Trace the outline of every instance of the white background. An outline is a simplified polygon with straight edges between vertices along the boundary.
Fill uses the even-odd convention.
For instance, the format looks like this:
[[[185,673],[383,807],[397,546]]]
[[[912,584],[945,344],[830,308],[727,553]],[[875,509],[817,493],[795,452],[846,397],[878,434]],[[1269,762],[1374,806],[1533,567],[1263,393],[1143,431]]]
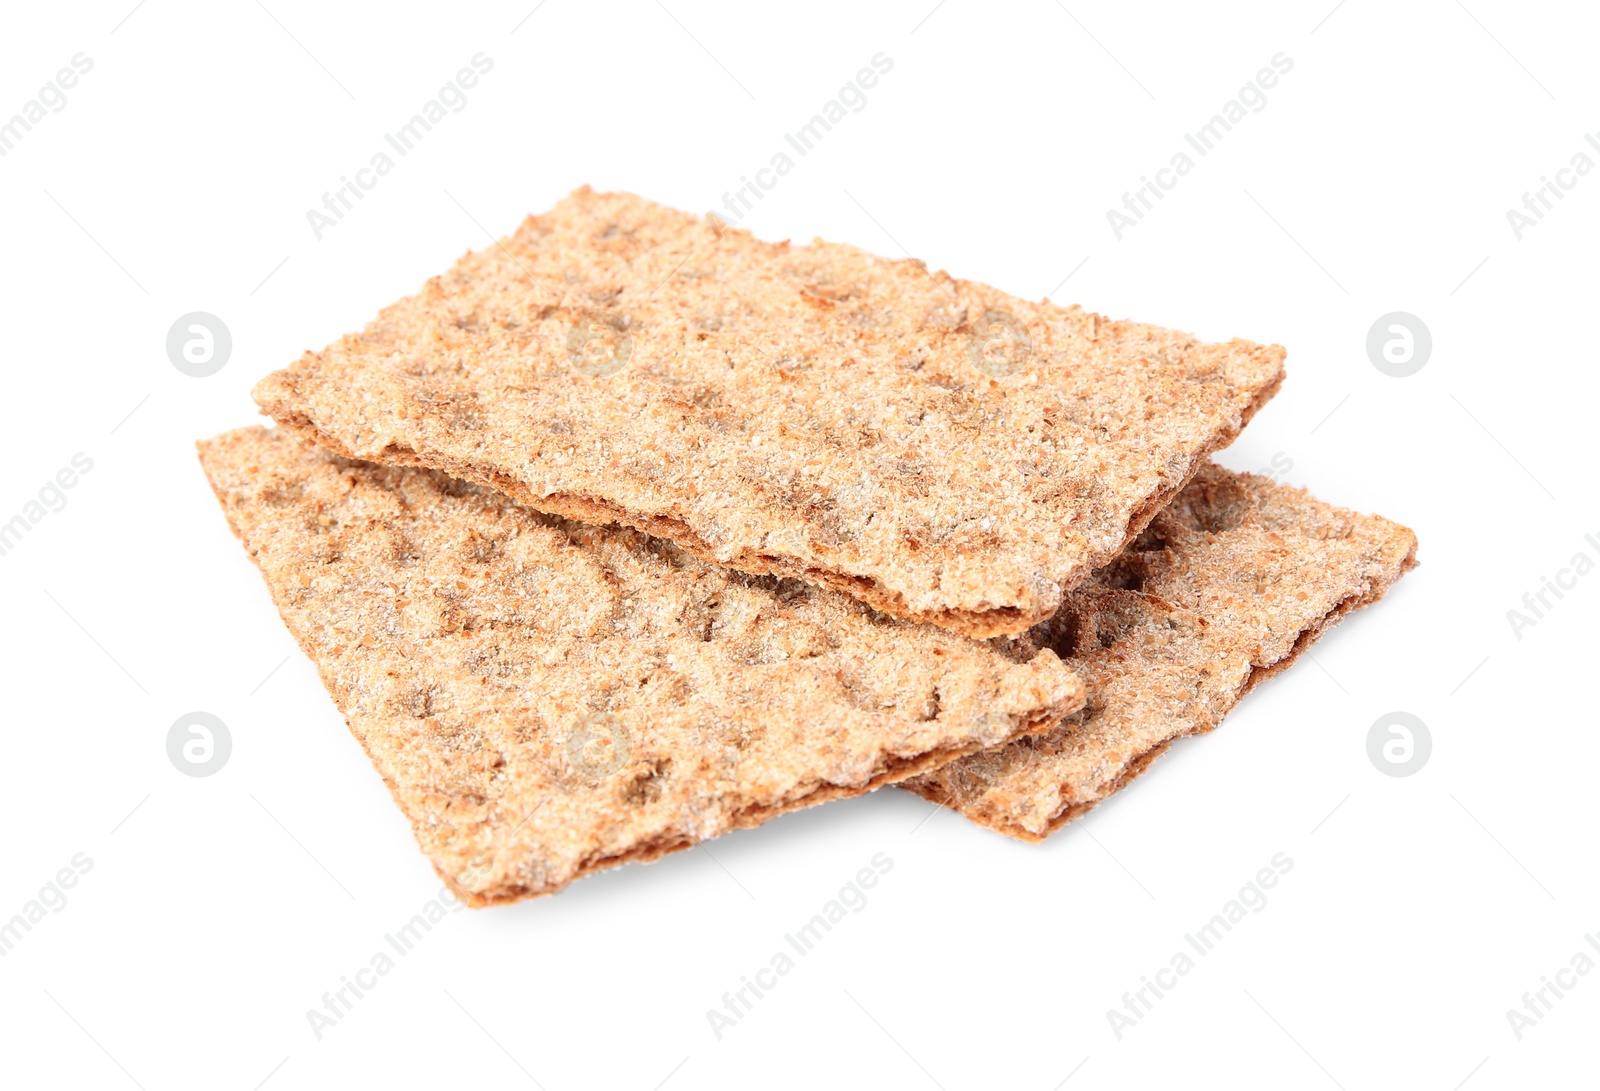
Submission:
[[[1585,978],[1518,1040],[1505,1015],[1600,932],[1593,684],[1600,574],[1586,577],[1518,640],[1505,615],[1600,532],[1594,484],[1596,172],[1518,241],[1505,216],[1600,130],[1592,9],[1502,0],[1128,5],[1090,1],[749,4],[520,2],[343,7],[300,0],[10,5],[0,46],[0,115],[9,115],[81,50],[94,68],[0,163],[5,405],[0,520],[11,518],[79,451],[94,467],[0,564],[6,694],[0,919],[20,910],[79,851],[94,861],[68,897],[0,961],[0,1080],[10,1086],[213,1088],[461,1085],[562,1088],[809,1086],[1084,1089],[1135,1086],[1502,1088],[1592,1083],[1600,972]],[[580,184],[626,189],[696,212],[714,207],[880,50],[895,67],[744,222],[765,239],[827,237],[1111,315],[1288,346],[1288,383],[1222,460],[1243,470],[1291,459],[1290,482],[1416,528],[1423,562],[1382,604],[1349,620],[1209,737],[1179,744],[1141,782],[1040,847],[1011,842],[895,789],[793,815],[660,862],[589,877],[556,897],[449,917],[319,1042],[305,1017],[439,889],[405,822],[282,625],[202,480],[192,441],[255,421],[252,382],[344,332]],[[304,216],[480,50],[495,66],[454,113],[319,242]],[[894,867],[853,914],[719,1042],[705,1015],[879,851]],[[1295,64],[1255,112],[1119,242],[1105,214],[1280,51]],[[1269,899],[1119,1041],[1106,1017],[1277,852],[1295,862]],[[232,760],[205,780],[179,775],[165,754],[168,725],[191,709],[218,714],[232,730]],[[232,359],[213,378],[186,378],[165,357],[167,327],[195,309],[218,314],[233,332]],[[1368,727],[1393,709],[1420,715],[1432,732],[1432,760],[1413,777],[1383,776],[1366,756]],[[1363,347],[1375,318],[1401,309],[1432,328],[1433,356],[1412,378],[1380,375]]]

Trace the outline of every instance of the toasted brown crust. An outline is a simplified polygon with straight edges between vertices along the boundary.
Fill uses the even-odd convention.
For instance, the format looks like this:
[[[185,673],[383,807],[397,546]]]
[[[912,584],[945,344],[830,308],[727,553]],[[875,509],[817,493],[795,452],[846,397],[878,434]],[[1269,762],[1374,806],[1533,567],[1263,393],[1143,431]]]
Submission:
[[[1284,668],[1345,614],[1378,600],[1415,563],[1416,537],[1403,525],[1323,504],[1301,491],[1208,464],[1130,549],[1074,592],[1058,615],[1027,634],[1027,644],[1057,651],[1090,688],[1087,706],[1052,731],[963,759],[902,785],[985,826],[1024,840],[1038,841],[1136,778],[1177,738],[1213,729],[1251,688]]]
[[[751,573],[794,577],[850,594],[884,611],[979,637],[1020,632],[1055,612],[1065,592],[1114,556],[1213,451],[1227,444],[1281,383],[1283,349],[1240,341],[1210,345],[1185,334],[1036,302],[838,244],[776,244],[630,196],[583,189],[383,312],[369,327],[262,380],[254,392],[264,411],[306,438],[348,457],[428,467],[499,490],[532,508],[588,522],[618,522],[672,540],[701,559]],[[1006,323],[1026,333],[1027,353],[997,354]]]
[[[482,905],[553,892],[583,874],[630,860],[647,860],[793,809],[871,790],[1019,735],[1048,728],[1082,705],[1083,687],[1051,653],[1020,664],[987,644],[884,616],[847,597],[772,578],[754,578],[704,565],[671,544],[631,531],[572,524],[523,509],[498,494],[430,471],[374,466],[308,448],[283,431],[255,427],[200,443],[201,462],[231,525],[260,568],[279,611],[406,815],[438,874],[469,904]]]

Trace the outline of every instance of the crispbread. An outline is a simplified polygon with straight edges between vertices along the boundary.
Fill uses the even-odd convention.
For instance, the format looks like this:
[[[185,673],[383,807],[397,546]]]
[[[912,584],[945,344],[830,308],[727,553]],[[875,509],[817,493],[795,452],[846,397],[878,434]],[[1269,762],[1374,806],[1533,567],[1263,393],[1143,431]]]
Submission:
[[[831,242],[793,248],[628,195],[584,189],[382,312],[372,324],[258,383],[255,398],[282,425],[344,456],[431,467],[503,492],[524,505],[591,523],[622,523],[674,541],[698,557],[750,573],[795,577],[846,592],[885,612],[980,637],[1020,632],[1056,612],[1064,592],[1112,558],[1185,483],[1209,453],[1227,444],[1281,383],[1283,349],[1240,341],[1210,345],[1182,333],[1010,296],[996,289]]]
[[[1178,737],[1212,730],[1255,684],[1286,667],[1325,630],[1349,612],[1380,599],[1394,581],[1415,565],[1416,536],[1407,527],[1319,502],[1302,491],[1208,464],[1123,556],[1078,587],[1058,614],[1015,643],[1057,651],[1090,688],[1086,707],[1052,731],[966,758],[907,782],[904,786],[977,822],[1023,840],[1039,840],[1129,782]]]
[[[432,472],[351,462],[307,447],[283,431],[253,427],[200,443],[201,462],[234,530],[254,558],[290,631],[319,668],[325,685],[391,790],[439,875],[469,904],[481,905],[549,893],[588,872],[629,860],[647,860],[799,807],[866,791],[1049,725],[1082,705],[1083,687],[1052,653],[1018,664],[990,645],[882,615],[849,597],[788,580],[744,576],[702,564],[673,545],[636,532],[572,524],[518,507],[500,495]]]

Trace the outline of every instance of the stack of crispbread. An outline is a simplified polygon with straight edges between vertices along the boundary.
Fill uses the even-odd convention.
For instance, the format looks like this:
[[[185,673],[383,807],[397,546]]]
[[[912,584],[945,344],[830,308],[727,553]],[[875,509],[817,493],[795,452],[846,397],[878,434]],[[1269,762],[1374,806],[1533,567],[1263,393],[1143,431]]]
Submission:
[[[658,856],[789,810],[898,783],[1011,836],[1036,840],[1125,784],[1177,736],[1212,729],[1253,684],[1284,666],[1343,613],[1377,599],[1415,560],[1410,530],[1208,462],[1279,388],[1284,350],[1240,341],[1221,344],[1015,296],[833,243],[777,244],[634,197],[581,190],[383,312],[366,328],[262,380],[254,394],[280,428],[238,430],[199,444],[206,475],[284,617],[408,818],[440,877],[474,906],[549,893],[593,869]]]

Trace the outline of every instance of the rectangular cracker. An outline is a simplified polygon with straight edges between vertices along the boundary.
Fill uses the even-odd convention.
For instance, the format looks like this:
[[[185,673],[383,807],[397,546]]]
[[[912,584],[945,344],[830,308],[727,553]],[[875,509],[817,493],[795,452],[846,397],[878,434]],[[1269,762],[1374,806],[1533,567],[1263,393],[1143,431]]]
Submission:
[[[648,860],[800,807],[868,791],[1024,733],[1047,729],[1083,703],[1083,687],[1052,653],[1019,664],[988,644],[884,616],[851,598],[790,580],[746,576],[706,565],[671,544],[635,532],[574,524],[523,509],[499,494],[430,471],[359,464],[306,446],[282,431],[252,427],[199,443],[201,462],[231,526],[259,566],[278,609],[396,799],[440,877],[468,904],[485,905],[553,892],[583,874],[630,860]]]
[[[1176,738],[1212,730],[1252,687],[1284,668],[1346,613],[1377,601],[1402,574],[1415,566],[1416,536],[1407,527],[1319,502],[1303,491],[1208,464],[1126,552],[1075,590],[1057,615],[1015,642],[1015,650],[1054,650],[1088,685],[1086,708],[1051,731],[954,762],[902,785],[932,801],[952,807],[976,823],[1024,840],[1037,841],[1085,812],[1145,770]]]
[[[822,240],[794,248],[622,193],[596,194],[585,187],[385,310],[368,326],[262,380],[253,392],[266,413],[303,436],[348,457],[429,467],[498,490],[535,509],[593,523],[621,523],[673,541],[704,561],[839,589],[889,613],[980,637],[1020,632],[1054,613],[1067,590],[1114,557],[1279,387],[1284,350],[1245,342],[1203,343],[1190,335],[1011,296],[993,288]]]

